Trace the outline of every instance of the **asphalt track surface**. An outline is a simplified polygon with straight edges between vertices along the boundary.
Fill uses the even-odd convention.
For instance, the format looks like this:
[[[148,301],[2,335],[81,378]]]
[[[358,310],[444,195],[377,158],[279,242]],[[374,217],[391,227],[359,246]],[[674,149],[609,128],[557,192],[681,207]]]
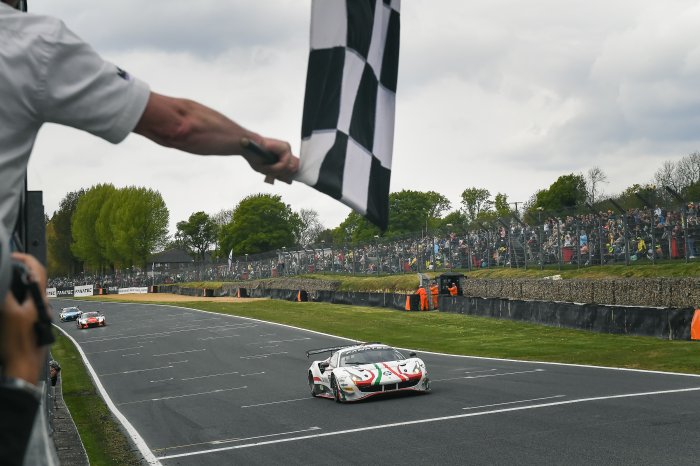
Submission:
[[[286,326],[170,306],[84,302],[79,303],[83,310],[101,309],[107,318],[107,327],[79,330],[72,321],[56,324],[78,343],[117,414],[147,459],[164,465],[381,464],[630,464],[700,464],[700,377],[685,375],[418,353],[426,363],[432,382],[432,393],[377,397],[360,403],[342,404],[309,396],[306,377],[310,361],[304,356],[307,349],[344,344],[347,340]],[[53,300],[54,309],[74,305],[75,301]]]

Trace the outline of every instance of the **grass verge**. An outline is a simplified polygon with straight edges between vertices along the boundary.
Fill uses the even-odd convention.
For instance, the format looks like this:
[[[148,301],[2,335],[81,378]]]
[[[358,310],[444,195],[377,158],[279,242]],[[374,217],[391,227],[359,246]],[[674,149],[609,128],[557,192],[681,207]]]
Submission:
[[[114,418],[94,386],[80,355],[72,342],[61,333],[56,330],[57,338],[51,349],[53,358],[60,362],[62,368],[61,373],[61,381],[64,400],[78,429],[91,465],[95,466],[128,465],[141,465],[140,455],[134,451],[122,431],[119,423]]]

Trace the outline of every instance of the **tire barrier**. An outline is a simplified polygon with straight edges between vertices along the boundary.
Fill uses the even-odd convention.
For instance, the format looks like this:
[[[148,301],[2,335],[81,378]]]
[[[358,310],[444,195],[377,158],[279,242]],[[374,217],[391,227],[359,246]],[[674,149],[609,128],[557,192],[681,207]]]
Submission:
[[[692,308],[667,308],[631,306],[615,306],[611,305],[532,301],[458,296],[456,297],[440,296],[440,308],[444,312],[451,312],[469,315],[530,322],[550,326],[587,330],[603,333],[648,336],[672,340],[686,340],[690,338],[691,322],[694,312]]]

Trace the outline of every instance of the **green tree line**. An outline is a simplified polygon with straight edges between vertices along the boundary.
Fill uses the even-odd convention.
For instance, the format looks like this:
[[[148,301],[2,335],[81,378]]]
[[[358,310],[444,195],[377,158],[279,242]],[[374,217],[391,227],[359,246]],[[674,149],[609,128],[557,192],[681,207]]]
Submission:
[[[432,191],[424,192],[407,190],[391,193],[389,197],[389,228],[383,232],[353,211],[335,228],[324,228],[314,210],[306,208],[296,212],[277,195],[261,194],[250,195],[233,207],[214,214],[198,211],[177,223],[177,231],[172,238],[168,237],[169,212],[159,192],[145,188],[131,187],[118,189],[107,183],[68,193],[46,225],[50,275],[72,275],[86,268],[90,270],[145,267],[155,252],[173,248],[183,249],[199,262],[204,261],[208,252],[215,258],[267,252],[285,247],[293,248],[323,241],[328,244],[351,244],[370,241],[378,237],[393,239],[423,231],[445,230],[460,231],[492,227],[498,220],[515,216],[528,222],[535,222],[543,214],[552,216],[608,210],[610,198],[626,209],[678,206],[679,199],[700,200],[700,153],[694,152],[676,162],[665,162],[647,185],[634,184],[617,195],[605,195],[606,174],[600,167],[592,167],[586,174],[572,173],[560,176],[548,187],[537,191],[524,203],[510,203],[505,193],[492,193],[483,187],[465,187],[455,207],[443,194]]]

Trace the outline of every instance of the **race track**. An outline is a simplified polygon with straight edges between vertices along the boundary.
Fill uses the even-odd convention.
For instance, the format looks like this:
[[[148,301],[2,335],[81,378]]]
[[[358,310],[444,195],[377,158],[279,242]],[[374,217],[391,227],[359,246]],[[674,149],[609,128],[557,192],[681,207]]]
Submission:
[[[78,303],[83,310],[100,310],[107,316],[107,327],[79,330],[73,322],[57,323],[81,348],[113,405],[134,430],[134,439],[151,460],[166,465],[292,464],[319,465],[427,463],[432,464],[699,464],[700,452],[700,377],[683,375],[418,353],[427,365],[433,385],[431,394],[379,397],[355,404],[337,404],[331,400],[311,398],[305,377],[310,363],[304,355],[307,349],[344,344],[346,340],[290,327],[170,306],[85,302]],[[55,309],[76,304],[76,300],[52,300]]]

